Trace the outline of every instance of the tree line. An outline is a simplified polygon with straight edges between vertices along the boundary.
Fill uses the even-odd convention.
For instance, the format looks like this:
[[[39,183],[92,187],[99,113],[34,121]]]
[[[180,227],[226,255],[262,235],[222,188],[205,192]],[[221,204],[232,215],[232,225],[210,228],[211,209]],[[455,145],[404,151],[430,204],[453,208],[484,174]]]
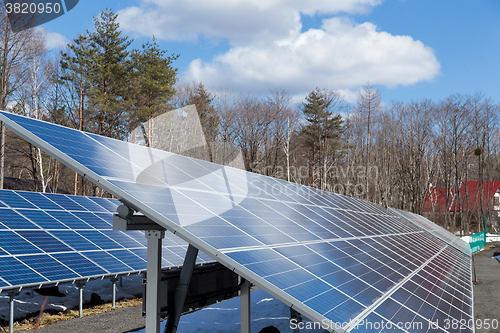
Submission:
[[[95,31],[79,35],[62,51],[55,56],[45,51],[43,30],[31,29],[16,33],[12,32],[5,15],[0,17],[0,108],[81,130],[125,140],[133,129],[167,111],[194,104],[207,142],[230,143],[240,149],[246,170],[325,190],[365,199],[379,204],[423,214],[423,202],[432,187],[446,188],[446,202],[466,200],[453,191],[469,180],[500,180],[498,163],[500,138],[498,130],[499,104],[480,93],[453,94],[440,101],[426,99],[409,102],[392,101],[388,106],[382,102],[380,92],[369,84],[360,89],[356,103],[348,104],[339,92],[319,87],[310,92],[302,103],[294,103],[286,91],[276,89],[263,98],[223,89],[208,89],[200,82],[179,84],[175,62],[179,55],[162,50],[154,38],[137,49],[131,49],[132,38],[123,35],[117,22],[117,15],[110,9],[106,9],[94,21]],[[43,191],[60,188],[79,195],[104,195],[104,192],[31,145],[2,129],[0,159],[0,187],[3,187],[3,176],[32,179],[34,189]],[[446,211],[435,219],[449,230],[477,231],[482,220],[491,211],[482,211],[469,214]]]

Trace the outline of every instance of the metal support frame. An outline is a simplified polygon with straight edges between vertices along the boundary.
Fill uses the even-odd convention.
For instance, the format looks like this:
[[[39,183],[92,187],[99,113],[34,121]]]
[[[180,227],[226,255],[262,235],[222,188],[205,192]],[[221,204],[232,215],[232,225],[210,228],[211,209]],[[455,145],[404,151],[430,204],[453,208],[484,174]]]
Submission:
[[[165,236],[165,229],[144,215],[134,215],[134,210],[126,205],[117,206],[117,214],[113,214],[113,230],[144,230],[147,241],[147,263],[146,286],[146,309],[145,313],[146,317],[146,333],[160,333],[160,314],[159,297],[158,297],[161,268],[162,248],[162,240]]]
[[[167,323],[165,327],[164,333],[176,333],[182,311],[188,291],[194,269],[196,263],[196,259],[198,254],[198,249],[191,245],[189,245],[184,261],[178,282],[175,292],[175,302],[173,307],[173,311],[169,311],[169,315]]]
[[[15,301],[14,297],[20,294],[17,292],[12,291],[8,293],[9,299],[9,332],[14,332],[14,305]]]
[[[113,214],[113,230],[120,230],[124,231],[129,230],[152,230],[163,231],[166,229],[151,220],[147,217],[143,215],[134,215],[134,210],[125,205],[120,205],[122,206],[117,207],[117,214]]]
[[[115,308],[116,306],[116,282],[119,280],[116,278],[111,278],[110,280],[112,283],[112,307]]]
[[[302,318],[301,314],[294,309],[292,308],[290,308],[290,319],[291,323],[293,320],[295,323],[299,323],[302,322]],[[296,325],[294,331],[294,333],[299,333],[299,325]]]
[[[160,316],[159,297],[158,297],[160,277],[161,268],[162,240],[165,236],[165,232],[157,230],[148,230],[144,232],[147,239],[147,273],[146,296],[146,333],[160,333]]]
[[[241,285],[240,300],[240,304],[241,326],[241,333],[250,333],[251,324],[250,311],[251,307],[250,300],[250,288],[251,284],[247,279]]]
[[[83,316],[83,288],[85,285],[85,283],[80,281],[76,283],[76,284],[79,290],[79,318],[82,318]]]
[[[165,228],[164,228],[143,215],[134,215],[134,210],[124,204],[116,208],[118,213],[113,216],[113,230],[145,230],[145,234],[147,239],[147,264],[146,287],[146,314],[146,333],[159,333],[160,329],[160,308],[159,287],[161,267],[162,240],[165,236]],[[189,245],[175,293],[175,301],[173,306],[173,310],[169,311],[169,317],[164,331],[170,333],[175,333],[179,322],[198,254],[198,249]]]

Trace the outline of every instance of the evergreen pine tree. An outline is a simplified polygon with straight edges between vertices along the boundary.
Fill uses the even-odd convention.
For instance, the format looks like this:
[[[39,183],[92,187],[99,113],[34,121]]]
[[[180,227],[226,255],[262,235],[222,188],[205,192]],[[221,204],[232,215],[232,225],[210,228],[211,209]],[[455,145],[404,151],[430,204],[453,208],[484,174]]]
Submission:
[[[304,143],[310,154],[309,163],[310,161],[309,169],[310,185],[315,187],[318,179],[321,179],[323,186],[323,177],[317,177],[327,170],[320,170],[321,164],[325,162],[328,157],[332,157],[340,150],[341,146],[338,139],[343,130],[343,121],[340,114],[334,115],[334,110],[337,111],[342,107],[342,101],[338,94],[328,90],[316,88],[316,90],[310,92],[306,99],[306,103],[303,103],[301,108],[306,122],[302,127],[302,131],[304,138]]]
[[[203,84],[199,83],[196,87],[191,93],[189,97],[189,104],[194,104],[197,110],[207,143],[211,144],[210,143],[215,141],[217,133],[217,129],[220,121],[219,117],[216,111],[212,105],[213,98],[209,91],[207,91]]]
[[[70,114],[64,115],[53,115],[54,120],[58,123],[65,125],[73,122],[75,129],[84,130],[84,115],[87,96],[89,85],[88,75],[91,66],[90,59],[89,40],[88,36],[80,35],[74,39],[72,44],[68,44],[70,52],[61,51],[60,56],[60,71],[57,84],[66,85],[68,93],[66,98],[72,107],[67,108]]]
[[[89,98],[89,103],[98,122],[97,134],[120,138],[126,134],[126,121],[129,117],[131,94],[130,75],[132,67],[127,49],[132,41],[127,37],[122,37],[117,20],[117,15],[108,7],[99,17],[94,19],[96,31],[92,33],[88,32],[89,47],[88,60],[91,65],[87,74],[90,85],[88,94]]]
[[[171,63],[179,57],[178,55],[165,56],[167,50],[161,50],[156,42],[154,37],[152,43],[148,42],[142,46],[142,51],[138,50],[133,50],[131,54],[131,59],[134,67],[133,78],[134,85],[133,92],[136,110],[135,119],[135,123],[146,121],[166,111],[168,102],[175,93],[174,85],[176,81],[177,68],[173,68]],[[132,124],[133,127],[138,124]]]

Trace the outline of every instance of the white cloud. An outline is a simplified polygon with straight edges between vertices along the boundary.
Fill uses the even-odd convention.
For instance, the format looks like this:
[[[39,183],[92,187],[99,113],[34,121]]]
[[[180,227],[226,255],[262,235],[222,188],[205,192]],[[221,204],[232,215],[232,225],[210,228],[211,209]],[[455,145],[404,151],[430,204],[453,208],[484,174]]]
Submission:
[[[303,96],[316,87],[328,88],[342,91],[348,101],[353,100],[358,87],[368,83],[392,87],[411,84],[432,79],[440,73],[440,65],[432,49],[409,36],[398,36],[378,30],[373,23],[356,24],[348,19],[331,16],[342,14],[363,13],[380,4],[383,0],[230,0],[143,0],[139,6],[127,8],[118,12],[121,27],[127,32],[165,40],[194,41],[203,38],[229,41],[229,50],[222,50],[213,59],[201,58],[193,60],[184,74],[183,80],[203,82],[207,87],[229,86],[238,91],[267,94],[270,89],[285,89],[294,96]],[[303,31],[300,15],[318,15],[329,15],[320,28]]]
[[[228,39],[234,46],[257,41],[273,41],[296,33],[301,30],[300,14],[312,15],[317,14],[332,14],[341,12],[350,13],[363,12],[380,3],[383,0],[313,0],[309,1],[299,0],[201,0],[143,0],[140,6],[134,6],[126,8],[118,12],[120,25],[125,31],[134,32],[147,37],[154,35],[159,39],[172,40],[195,40],[201,36],[207,38]]]
[[[333,18],[324,21],[321,29],[312,29],[272,43],[261,43],[233,47],[228,51],[215,57],[210,63],[197,59],[190,64],[186,74],[191,80],[200,81],[208,85],[225,83],[238,89],[249,89],[255,91],[265,92],[273,88],[284,88],[293,94],[311,90],[317,87],[327,87],[331,89],[353,89],[368,82],[393,87],[399,85],[409,85],[422,81],[431,80],[439,73],[440,65],[430,48],[408,36],[396,36],[376,30],[376,26],[370,23],[356,24],[345,19]]]
[[[45,32],[45,48],[48,50],[65,48],[69,42],[67,38],[61,34],[54,32]]]

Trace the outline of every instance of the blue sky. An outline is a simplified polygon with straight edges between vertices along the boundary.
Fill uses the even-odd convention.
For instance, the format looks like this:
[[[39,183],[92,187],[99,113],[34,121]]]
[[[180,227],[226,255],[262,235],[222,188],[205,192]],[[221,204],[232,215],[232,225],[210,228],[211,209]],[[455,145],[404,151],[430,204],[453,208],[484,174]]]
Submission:
[[[178,68],[181,81],[202,82],[210,89],[228,88],[236,92],[259,96],[267,95],[272,89],[285,89],[298,101],[316,87],[328,88],[340,91],[348,101],[355,102],[358,90],[369,82],[379,89],[385,103],[395,100],[408,101],[429,98],[437,101],[455,93],[470,94],[479,92],[499,102],[500,82],[500,2],[496,0],[471,1],[467,0],[264,0],[82,0],[73,10],[45,25],[49,47],[57,47],[93,28],[93,18],[108,6],[119,14],[119,20],[123,33],[132,37],[136,48],[155,35],[162,47],[172,53],[181,54],[174,64]]]

